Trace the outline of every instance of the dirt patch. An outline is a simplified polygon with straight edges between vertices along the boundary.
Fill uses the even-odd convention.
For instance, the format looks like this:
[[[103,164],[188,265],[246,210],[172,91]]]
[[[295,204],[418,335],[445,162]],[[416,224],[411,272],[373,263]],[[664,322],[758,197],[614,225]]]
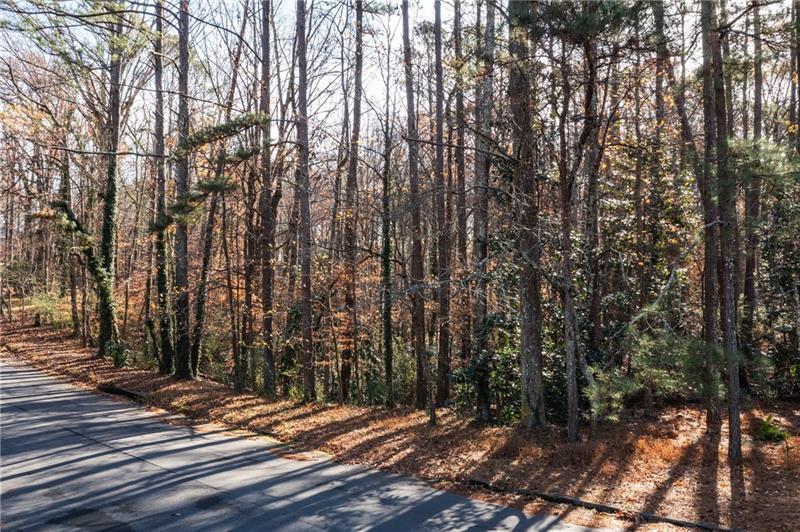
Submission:
[[[45,328],[3,326],[0,339],[11,351],[4,353],[93,390],[98,384],[111,385],[142,395],[149,406],[184,415],[193,424],[240,429],[243,436],[265,435],[288,444],[279,451],[288,457],[311,460],[319,450],[342,462],[355,463],[433,480],[437,486],[486,500],[522,508],[529,512],[548,512],[585,526],[669,530],[671,525],[634,523],[627,513],[616,516],[513,494],[515,490],[553,493],[623,508],[633,513],[648,512],[684,520],[752,530],[792,529],[800,520],[800,404],[755,404],[743,417],[745,500],[731,500],[731,481],[726,459],[727,429],[724,425],[717,441],[704,437],[704,414],[698,406],[665,408],[656,419],[629,417],[616,424],[600,425],[590,440],[566,445],[558,426],[538,431],[479,425],[441,409],[437,427],[429,427],[425,413],[409,409],[386,409],[324,404],[301,405],[287,400],[269,401],[254,394],[235,394],[229,387],[208,380],[178,381],[151,371],[133,368],[116,368],[108,361],[99,359],[61,332]],[[792,435],[788,442],[776,444],[753,440],[749,430],[757,418],[773,415]],[[508,493],[475,488],[471,480],[486,482]]]

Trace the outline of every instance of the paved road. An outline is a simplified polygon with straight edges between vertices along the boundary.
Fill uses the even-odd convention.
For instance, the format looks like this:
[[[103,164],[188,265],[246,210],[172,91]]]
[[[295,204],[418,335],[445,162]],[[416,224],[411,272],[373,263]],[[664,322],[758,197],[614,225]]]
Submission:
[[[216,433],[200,433],[190,428],[166,424],[156,415],[131,403],[119,402],[78,389],[17,363],[0,362],[0,450],[1,456],[0,527],[4,530],[113,530],[117,531],[196,530],[437,530],[585,530],[562,523],[551,516],[527,516],[519,511],[466,498],[403,476],[333,462],[323,458],[301,461],[282,458],[271,452],[269,444]]]

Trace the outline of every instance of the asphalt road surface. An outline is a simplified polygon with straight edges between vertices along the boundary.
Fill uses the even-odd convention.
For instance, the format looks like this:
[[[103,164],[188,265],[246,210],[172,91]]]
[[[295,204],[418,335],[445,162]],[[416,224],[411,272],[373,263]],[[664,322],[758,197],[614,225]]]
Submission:
[[[167,424],[157,415],[137,405],[94,394],[62,382],[19,363],[0,361],[0,528],[4,530],[112,530],[116,531],[197,530],[400,530],[584,530],[549,516],[529,516],[519,511],[466,498],[403,476],[334,462],[322,457],[303,461],[283,458],[271,451],[269,443]]]

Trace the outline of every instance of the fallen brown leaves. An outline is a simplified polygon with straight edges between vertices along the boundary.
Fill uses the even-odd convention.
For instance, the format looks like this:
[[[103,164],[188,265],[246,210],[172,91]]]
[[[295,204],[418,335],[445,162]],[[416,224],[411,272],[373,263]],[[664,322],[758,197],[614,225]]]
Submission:
[[[2,356],[13,356],[93,390],[100,383],[109,383],[147,396],[147,405],[186,415],[195,424],[213,423],[269,436],[289,444],[281,454],[302,460],[315,451],[324,451],[340,461],[361,464],[438,481],[439,486],[487,500],[513,505],[532,512],[550,511],[578,524],[608,527],[639,527],[627,512],[614,516],[514,495],[514,489],[548,492],[618,506],[630,512],[649,512],[681,519],[758,530],[788,529],[800,521],[800,405],[755,405],[743,416],[746,499],[732,502],[726,457],[727,435],[725,425],[717,442],[704,438],[704,413],[696,406],[664,409],[656,420],[630,417],[617,424],[600,425],[588,441],[566,444],[557,426],[537,432],[476,424],[441,410],[437,427],[428,427],[426,413],[408,409],[386,409],[324,404],[301,405],[285,400],[271,402],[253,394],[235,394],[226,386],[210,381],[176,381],[149,371],[132,368],[117,369],[108,361],[96,359],[61,332],[44,328],[12,327],[6,324],[0,339],[11,350]],[[794,435],[785,445],[758,442],[750,436],[750,424],[770,413]],[[507,494],[470,489],[468,479],[480,480],[509,490]],[[666,524],[650,524],[642,527],[668,531]]]

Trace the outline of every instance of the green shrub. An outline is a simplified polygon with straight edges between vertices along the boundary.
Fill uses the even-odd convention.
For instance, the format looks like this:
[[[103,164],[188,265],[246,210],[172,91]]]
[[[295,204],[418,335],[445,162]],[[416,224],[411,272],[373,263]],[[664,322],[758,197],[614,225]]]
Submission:
[[[32,295],[30,300],[30,304],[34,314],[38,314],[43,323],[54,323],[58,313],[58,308],[59,298],[57,294],[50,292],[39,292]]]
[[[789,436],[787,431],[780,426],[779,422],[770,415],[765,418],[756,420],[757,423],[755,429],[754,437],[759,440],[770,442],[781,442],[786,440]]]
[[[111,340],[106,345],[106,352],[111,358],[116,367],[122,367],[128,365],[130,353],[127,346],[124,342]]]

